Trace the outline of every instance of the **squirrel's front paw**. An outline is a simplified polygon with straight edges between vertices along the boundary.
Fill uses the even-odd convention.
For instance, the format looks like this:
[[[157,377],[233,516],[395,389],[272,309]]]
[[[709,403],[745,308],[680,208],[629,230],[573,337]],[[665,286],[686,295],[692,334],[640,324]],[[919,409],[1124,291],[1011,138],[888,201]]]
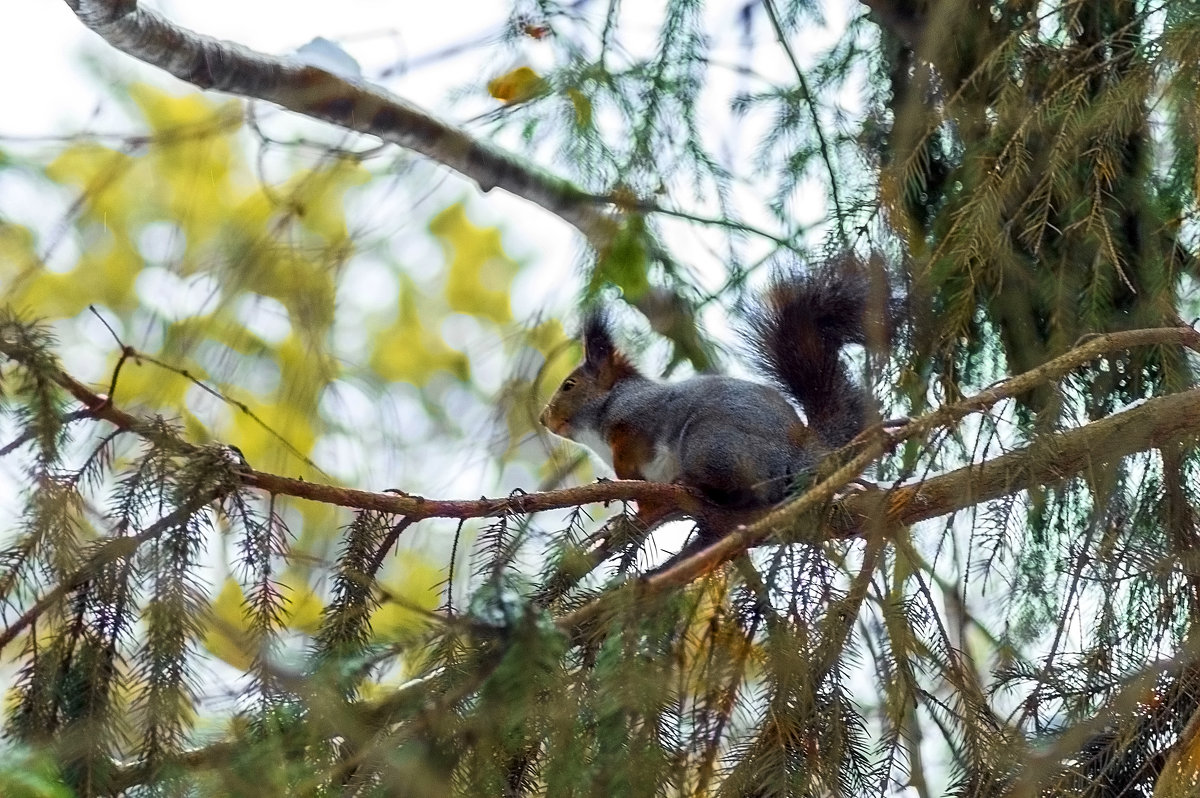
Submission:
[[[840,490],[834,494],[834,500],[839,501],[850,496],[873,492],[881,490],[878,484],[862,478],[856,478],[848,483]]]

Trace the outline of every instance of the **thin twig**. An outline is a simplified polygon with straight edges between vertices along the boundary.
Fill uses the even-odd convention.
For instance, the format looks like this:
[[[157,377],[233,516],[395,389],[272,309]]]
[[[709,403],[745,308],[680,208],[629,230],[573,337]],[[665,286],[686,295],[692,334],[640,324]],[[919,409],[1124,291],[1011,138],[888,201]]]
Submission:
[[[804,102],[809,111],[814,133],[817,138],[820,153],[828,174],[832,202],[834,206],[834,217],[840,241],[844,244],[847,240],[837,178],[829,148],[818,113],[816,101],[806,77],[788,41],[777,12],[773,0],[764,0],[763,5],[770,20],[778,41],[790,62],[804,96]]]
[[[20,435],[9,443],[0,448],[0,457],[10,454],[38,436],[39,432],[35,430],[29,430]],[[77,410],[63,415],[59,421],[65,426],[85,418],[90,418],[94,415],[88,410]]]

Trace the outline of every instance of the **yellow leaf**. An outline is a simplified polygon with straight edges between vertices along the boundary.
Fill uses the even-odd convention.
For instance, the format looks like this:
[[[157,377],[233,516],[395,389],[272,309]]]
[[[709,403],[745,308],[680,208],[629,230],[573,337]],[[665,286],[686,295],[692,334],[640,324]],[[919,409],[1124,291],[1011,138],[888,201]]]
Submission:
[[[58,182],[78,186],[82,191],[81,218],[100,226],[111,236],[135,239],[144,223],[165,220],[179,229],[186,254],[196,253],[200,242],[212,240],[229,218],[233,187],[231,176],[243,166],[233,137],[241,123],[241,105],[235,101],[216,105],[198,93],[176,98],[149,86],[133,85],[129,91],[150,126],[146,146],[132,155],[94,144],[67,147],[46,169],[47,176]],[[184,256],[175,267],[185,274],[193,264]],[[103,282],[88,273],[88,282],[95,286]]]
[[[383,603],[372,613],[371,622],[373,636],[377,641],[390,642],[409,637],[425,628],[429,621],[419,610],[433,610],[439,603],[441,597],[437,586],[444,580],[443,572],[426,558],[413,551],[404,551],[393,560],[380,582],[386,593]]]
[[[560,321],[551,319],[544,322],[526,332],[524,342],[542,354],[546,359],[535,380],[518,380],[508,383],[500,406],[504,408],[508,434],[507,456],[514,454],[522,442],[529,439],[531,432],[544,432],[537,420],[537,415],[556,388],[580,360],[580,348],[576,342],[566,336]],[[547,461],[543,463],[544,474],[552,473],[558,466],[556,462]]]
[[[286,396],[276,403],[263,403],[247,397],[241,397],[258,419],[236,410],[233,414],[232,428],[227,437],[237,442],[248,462],[259,468],[277,471],[287,469],[289,473],[296,474],[304,467],[294,452],[307,456],[316,440],[313,412],[298,405]]]
[[[286,196],[303,226],[330,242],[337,243],[348,242],[349,236],[346,223],[344,197],[347,190],[370,180],[370,173],[356,161],[343,157],[322,168],[303,173],[289,182]]]
[[[487,86],[488,92],[491,96],[507,104],[513,104],[527,101],[545,93],[548,87],[546,81],[528,66],[521,66],[490,81]]]
[[[33,233],[25,226],[9,223],[0,223],[0,265],[7,267],[23,267],[36,259],[35,239]]]
[[[503,252],[500,230],[495,227],[478,227],[468,219],[463,203],[456,203],[440,213],[431,221],[429,229],[441,243],[449,261],[446,280],[446,298],[452,310],[486,318],[498,323],[505,323],[511,320],[509,288],[518,266]]]
[[[592,118],[592,106],[591,102],[587,96],[577,89],[572,87],[567,89],[566,93],[574,108],[577,126],[586,127],[590,125]]]
[[[190,239],[208,238],[216,232],[225,215],[221,209],[229,204],[230,176],[241,164],[234,136],[241,127],[243,115],[240,101],[213,102],[209,96],[193,92],[177,97],[147,84],[135,84],[130,87],[130,94],[152,129],[149,149],[139,160],[142,181],[167,208],[168,217],[176,221]]]
[[[237,120],[242,118],[240,101],[230,99],[220,103],[212,102],[211,96],[192,91],[178,97],[147,83],[134,83],[129,88],[129,95],[137,105],[147,122],[157,131],[171,131],[180,132],[181,128],[210,125],[216,117],[228,116]]]
[[[119,401],[135,406],[180,408],[184,406],[184,396],[195,383],[177,372],[167,370],[155,365],[133,362],[126,363],[121,372],[118,387]],[[202,380],[206,375],[192,364],[187,364],[192,366],[191,375]]]
[[[324,604],[307,583],[298,583],[296,576],[285,576],[280,580],[286,589],[284,594],[288,600],[284,606],[282,615],[284,624],[287,628],[294,629],[310,634],[315,634],[319,629],[324,609]]]
[[[136,159],[127,154],[92,143],[84,143],[67,148],[46,166],[45,173],[54,182],[77,187],[83,192],[83,201],[80,206],[81,218],[101,224],[107,230],[125,228],[127,218],[136,206],[135,201],[139,196],[144,203],[150,192],[141,193],[135,185],[131,191],[131,184],[138,182],[130,178],[136,164]]]
[[[539,324],[527,332],[528,341],[542,354],[548,356],[559,353],[565,344],[571,343],[572,339],[568,338],[560,321],[556,319],[551,319]]]
[[[407,382],[422,387],[436,371],[445,370],[463,381],[469,377],[469,362],[463,354],[452,349],[424,323],[418,308],[420,296],[415,286],[409,280],[402,280],[397,317],[391,325],[374,333],[372,337],[375,347],[372,353],[371,366],[386,380]]]
[[[729,602],[729,582],[727,577],[719,576],[691,586],[689,592],[696,603],[688,627],[683,637],[680,667],[691,689],[698,695],[713,688],[706,678],[715,663],[732,663],[742,661],[748,656],[750,643],[746,640],[742,629],[732,619],[733,614]]]

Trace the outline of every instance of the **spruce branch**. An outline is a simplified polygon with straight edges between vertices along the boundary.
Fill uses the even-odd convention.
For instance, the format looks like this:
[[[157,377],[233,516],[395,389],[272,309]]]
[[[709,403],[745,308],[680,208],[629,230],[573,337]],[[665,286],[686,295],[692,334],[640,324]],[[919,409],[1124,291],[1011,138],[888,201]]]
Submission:
[[[503,648],[498,649],[481,658],[480,665],[458,684],[441,668],[393,688],[377,698],[345,702],[332,699],[328,680],[276,667],[272,667],[273,677],[310,707],[321,707],[322,711],[312,711],[310,717],[330,738],[342,737],[352,730],[359,739],[376,729],[379,735],[375,741],[360,739],[361,750],[341,765],[355,764],[378,750],[394,751],[419,730],[427,730],[430,721],[469,698],[494,673],[502,658]],[[219,739],[198,747],[177,752],[168,761],[191,771],[220,769],[238,758],[253,753],[253,742],[243,739]],[[109,794],[119,795],[132,788],[152,783],[157,777],[161,767],[140,757],[124,761],[114,760]]]
[[[114,538],[100,545],[84,565],[58,583],[15,621],[0,633],[0,651],[48,610],[73,591],[84,585],[105,566],[132,556],[142,544],[158,537],[168,530],[180,525],[210,502],[220,498],[223,492],[217,488],[196,497],[155,522],[138,534]]]
[[[1191,794],[1195,788],[1200,755],[1200,708],[1198,708],[1191,715],[1176,741],[1168,750],[1165,763],[1155,782],[1153,795],[1159,798],[1166,798]]]
[[[137,0],[65,0],[81,22],[115,48],[198,87],[271,102],[289,110],[387,141],[421,154],[452,169],[477,183],[484,193],[498,187],[538,205],[570,223],[601,249],[617,230],[612,215],[572,183],[540,169],[514,154],[474,137],[409,102],[363,80],[349,79],[290,58],[274,56],[183,28],[157,12],[139,7]]]
[[[171,763],[192,770],[213,769],[224,765],[235,758],[244,747],[244,743],[222,740],[205,746],[180,752],[172,757]],[[152,782],[160,769],[157,764],[138,759],[126,762],[114,761],[109,794],[114,795],[123,795],[131,788]]]
[[[762,514],[716,509],[684,486],[627,480],[605,481],[578,487],[474,500],[435,500],[400,492],[374,492],[300,480],[245,468],[236,473],[243,487],[356,509],[398,515],[407,519],[398,529],[428,518],[499,518],[611,501],[646,500],[733,532],[641,582],[638,589],[653,594],[670,587],[686,584],[786,529],[794,528],[801,517],[832,505],[839,491],[881,456],[906,439],[919,438],[1054,381],[1100,356],[1144,346],[1183,346],[1200,353],[1200,333],[1187,326],[1135,330],[1098,335],[1037,368],[1008,379],[967,399],[939,408],[893,431],[879,425],[860,436],[859,451],[838,469],[800,497]],[[1031,445],[982,463],[887,491],[873,491],[837,499],[842,510],[829,523],[816,525],[822,538],[855,536],[883,512],[891,525],[906,525],[943,515],[1039,484],[1060,482],[1088,468],[1091,464],[1162,446],[1200,430],[1200,388],[1151,400],[1080,428],[1041,438]],[[137,418],[57,368],[51,377],[97,418],[156,440],[163,436],[162,427]],[[569,629],[593,616],[600,605],[595,601],[563,617],[562,624]],[[0,341],[0,353],[19,360],[20,352]],[[200,449],[172,438],[172,445]]]
[[[1173,704],[1147,705],[1147,696],[1158,694],[1161,678],[1168,676],[1178,683],[1195,678],[1200,657],[1200,639],[1193,636],[1183,641],[1173,656],[1152,661],[1121,678],[1113,695],[1094,713],[1068,726],[1049,744],[1031,751],[1003,794],[1003,798],[1037,798],[1054,792],[1052,780],[1063,776],[1077,770],[1078,762],[1074,760],[1096,736],[1127,725],[1132,717],[1145,719],[1156,714],[1174,712]],[[1194,745],[1197,741],[1197,716],[1195,712],[1184,721],[1175,742],[1166,748],[1163,767],[1159,772],[1153,795],[1162,798],[1195,794],[1194,771],[1181,768],[1193,761]]]

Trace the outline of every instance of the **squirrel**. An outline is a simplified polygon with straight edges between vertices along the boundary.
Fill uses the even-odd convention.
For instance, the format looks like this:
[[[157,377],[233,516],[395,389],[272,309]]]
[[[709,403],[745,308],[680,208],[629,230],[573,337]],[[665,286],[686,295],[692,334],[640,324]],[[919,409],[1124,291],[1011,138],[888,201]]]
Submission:
[[[606,461],[620,478],[684,484],[698,490],[711,502],[728,508],[749,509],[777,503],[814,472],[823,455],[848,443],[864,429],[869,393],[851,378],[840,354],[846,344],[866,344],[865,318],[868,295],[865,275],[825,270],[810,274],[779,275],[750,313],[747,340],[757,368],[779,387],[721,375],[701,375],[676,383],[662,383],[644,376],[615,345],[608,316],[601,311],[587,314],[582,328],[584,360],[560,385],[538,419],[549,431],[588,447]],[[803,408],[809,423],[802,421],[783,390]]]

